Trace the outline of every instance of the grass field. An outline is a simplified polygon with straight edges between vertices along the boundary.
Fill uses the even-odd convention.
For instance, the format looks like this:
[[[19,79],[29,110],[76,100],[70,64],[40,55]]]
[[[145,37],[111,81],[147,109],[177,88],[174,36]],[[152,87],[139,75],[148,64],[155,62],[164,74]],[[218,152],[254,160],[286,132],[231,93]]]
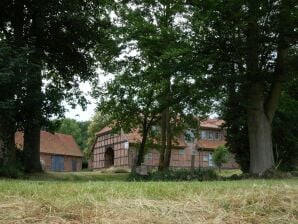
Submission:
[[[53,173],[30,176],[25,180],[18,180],[0,179],[0,223],[268,223],[298,223],[298,179],[270,180],[213,181],[207,182],[125,182],[127,174],[115,174],[82,172],[80,173]]]

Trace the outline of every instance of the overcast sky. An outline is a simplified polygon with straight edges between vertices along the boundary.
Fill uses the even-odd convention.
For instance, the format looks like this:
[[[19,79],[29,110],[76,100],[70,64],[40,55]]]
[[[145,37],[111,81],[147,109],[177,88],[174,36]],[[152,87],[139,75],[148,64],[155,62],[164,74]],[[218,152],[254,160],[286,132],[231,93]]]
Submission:
[[[80,88],[83,92],[88,101],[90,101],[90,104],[88,104],[86,109],[84,112],[80,106],[78,106],[74,109],[70,108],[72,107],[66,103],[65,104],[66,109],[69,110],[65,113],[65,117],[68,118],[72,118],[79,121],[86,121],[91,119],[94,114],[94,113],[96,106],[96,100],[94,99],[90,96],[91,86],[88,82],[86,82],[80,84]],[[112,74],[105,76],[102,73],[101,75],[100,69],[98,72],[100,76],[100,81],[99,85],[101,85],[110,80],[114,77]]]
[[[65,114],[66,119],[67,118],[72,118],[80,121],[84,121],[91,120],[89,119],[93,116],[95,108],[96,108],[96,104],[94,99],[92,99],[90,95],[91,87],[89,83],[82,83],[80,84],[80,88],[84,93],[85,97],[91,102],[88,106],[87,104],[87,108],[84,112],[80,106],[78,106],[74,109],[72,109],[70,105],[66,104],[66,109],[68,110]]]

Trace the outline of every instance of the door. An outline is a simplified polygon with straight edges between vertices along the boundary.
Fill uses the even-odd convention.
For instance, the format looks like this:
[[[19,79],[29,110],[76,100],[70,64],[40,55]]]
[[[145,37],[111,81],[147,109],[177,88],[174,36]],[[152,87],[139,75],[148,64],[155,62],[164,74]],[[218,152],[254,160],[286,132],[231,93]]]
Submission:
[[[64,171],[64,157],[62,156],[55,155],[53,156],[52,157],[52,161],[51,166],[52,164],[52,169],[50,170],[55,171]]]
[[[77,171],[77,161],[76,160],[72,160],[72,171]]]

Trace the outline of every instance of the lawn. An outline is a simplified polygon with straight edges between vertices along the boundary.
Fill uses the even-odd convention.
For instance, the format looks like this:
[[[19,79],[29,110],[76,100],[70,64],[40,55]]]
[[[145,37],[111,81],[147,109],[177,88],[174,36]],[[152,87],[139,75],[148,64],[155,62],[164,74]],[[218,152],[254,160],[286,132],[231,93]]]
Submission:
[[[93,172],[82,172],[80,173],[52,173],[27,177],[27,180],[16,180],[0,179],[0,223],[298,223],[298,179],[268,180],[213,181],[207,182],[125,182],[127,174],[105,174]]]

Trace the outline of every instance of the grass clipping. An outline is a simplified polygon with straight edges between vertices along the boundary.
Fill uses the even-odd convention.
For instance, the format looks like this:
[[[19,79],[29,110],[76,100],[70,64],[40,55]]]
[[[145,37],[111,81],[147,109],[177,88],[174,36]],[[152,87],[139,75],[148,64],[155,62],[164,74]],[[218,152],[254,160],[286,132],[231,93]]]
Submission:
[[[272,180],[268,181],[262,180],[246,180],[248,181],[218,182],[181,182],[177,183],[169,182],[148,182],[144,183],[110,182],[97,182],[73,183],[25,181],[0,181],[0,223],[298,223],[298,195],[298,180]]]

